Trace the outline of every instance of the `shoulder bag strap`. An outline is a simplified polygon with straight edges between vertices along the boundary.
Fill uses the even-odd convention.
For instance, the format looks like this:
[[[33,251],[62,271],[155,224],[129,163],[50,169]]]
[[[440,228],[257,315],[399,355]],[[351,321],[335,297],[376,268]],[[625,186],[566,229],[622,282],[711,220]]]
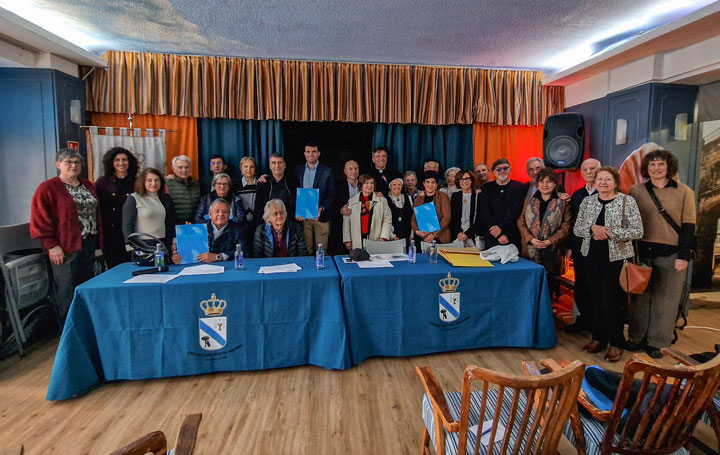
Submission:
[[[652,183],[649,181],[644,184],[650,196],[659,212],[671,227],[679,234],[681,229],[679,225],[669,216],[657,197],[654,192]]]

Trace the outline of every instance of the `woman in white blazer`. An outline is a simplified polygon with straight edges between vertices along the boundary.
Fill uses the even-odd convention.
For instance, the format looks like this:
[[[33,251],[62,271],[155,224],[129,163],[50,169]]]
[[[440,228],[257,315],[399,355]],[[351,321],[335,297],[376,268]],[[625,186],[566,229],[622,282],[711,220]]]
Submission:
[[[392,215],[386,199],[375,194],[375,181],[373,177],[367,174],[362,174],[358,180],[361,190],[358,194],[349,199],[348,207],[352,213],[348,216],[343,216],[343,241],[348,250],[363,247],[363,239],[378,240],[385,241],[391,239],[393,234]]]

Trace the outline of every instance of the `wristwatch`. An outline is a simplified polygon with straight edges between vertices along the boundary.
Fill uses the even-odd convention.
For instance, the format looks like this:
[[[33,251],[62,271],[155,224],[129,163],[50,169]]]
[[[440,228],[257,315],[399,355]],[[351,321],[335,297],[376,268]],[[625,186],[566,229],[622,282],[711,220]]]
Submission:
[[[222,256],[221,254],[217,254],[216,256],[216,260],[217,262],[222,261]]]

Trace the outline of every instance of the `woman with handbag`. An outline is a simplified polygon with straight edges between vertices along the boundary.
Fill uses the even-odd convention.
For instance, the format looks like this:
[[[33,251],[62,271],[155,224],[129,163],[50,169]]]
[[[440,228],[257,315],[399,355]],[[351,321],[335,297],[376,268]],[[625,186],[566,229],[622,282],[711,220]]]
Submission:
[[[557,192],[558,176],[553,168],[541,168],[536,177],[538,190],[531,196],[526,199],[525,204],[517,223],[522,239],[522,256],[543,266],[546,270],[551,292],[556,293],[558,288],[555,278],[560,275],[560,253],[559,246],[569,235],[571,227],[571,215],[569,201],[563,201]]]
[[[640,260],[652,267],[652,275],[648,286],[643,294],[638,297],[630,327],[628,349],[632,351],[643,349],[653,358],[662,358],[661,348],[670,346],[687,269],[695,248],[695,233],[696,211],[694,192],[687,186],[673,179],[678,170],[678,160],[672,153],[662,149],[649,152],[642,160],[641,175],[649,181],[634,185],[629,192],[636,199],[645,228],[644,234],[638,245]]]
[[[595,353],[603,351],[608,346],[605,356],[606,361],[615,362],[621,359],[625,345],[625,340],[623,332],[626,309],[626,294],[620,286],[619,279],[624,260],[635,256],[631,240],[641,238],[643,234],[643,225],[637,205],[634,198],[618,192],[620,178],[616,169],[610,166],[603,166],[598,169],[595,182],[597,193],[584,199],[580,206],[573,233],[582,240],[581,253],[587,260],[588,276],[592,277],[590,282],[592,334],[592,341],[583,347],[584,351]]]

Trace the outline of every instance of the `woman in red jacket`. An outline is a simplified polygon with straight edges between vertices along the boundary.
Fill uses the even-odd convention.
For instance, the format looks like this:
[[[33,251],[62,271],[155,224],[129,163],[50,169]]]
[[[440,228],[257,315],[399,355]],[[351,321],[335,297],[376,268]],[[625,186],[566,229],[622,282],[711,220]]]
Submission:
[[[68,149],[61,149],[56,156],[56,166],[59,171],[59,175],[40,184],[33,196],[31,205],[30,228],[31,236],[41,241],[49,256],[56,288],[55,306],[58,319],[62,329],[71,303],[75,286],[83,283],[93,276],[93,262],[96,247],[99,247],[101,230],[98,197],[94,184],[88,180],[80,178],[83,163],[83,159],[79,152]]]

